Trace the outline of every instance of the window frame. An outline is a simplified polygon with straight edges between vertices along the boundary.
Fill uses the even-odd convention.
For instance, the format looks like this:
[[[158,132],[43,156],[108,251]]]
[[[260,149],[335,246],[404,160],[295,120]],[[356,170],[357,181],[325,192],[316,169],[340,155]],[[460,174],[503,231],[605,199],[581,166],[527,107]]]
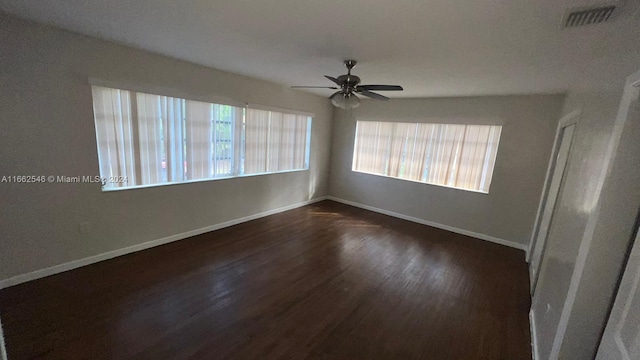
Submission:
[[[312,126],[315,114],[310,112],[236,101],[225,97],[197,95],[180,91],[174,88],[153,86],[142,86],[126,82],[112,81],[94,78],[89,78],[88,84],[90,88],[95,86],[145,94],[178,98],[186,101],[191,100],[210,104],[236,107],[242,110],[241,123],[242,132],[236,137],[236,127],[232,125],[231,153],[232,158],[237,155],[237,160],[232,161],[232,171],[231,175],[180,181],[135,185],[120,187],[101,187],[102,192],[120,191],[186,184],[229,179],[310,171],[310,157],[312,145]],[[307,123],[304,168],[265,172],[248,174],[244,174],[244,151],[245,147],[244,124],[248,108],[299,115],[307,117]],[[93,96],[90,91],[92,104],[92,120],[94,128],[94,137],[99,177],[104,178],[101,172],[99,147],[97,143],[97,130]],[[235,154],[233,143],[240,140],[239,154]],[[215,139],[211,144],[215,147]]]
[[[441,122],[432,122],[415,119],[390,119],[368,118],[356,118],[354,126],[353,145],[353,150],[351,153],[352,156],[350,164],[350,170],[355,173],[376,176],[395,180],[412,182],[421,184],[447,188],[456,190],[460,190],[485,195],[489,195],[493,183],[500,146],[504,124],[474,124],[458,122],[445,123]],[[459,187],[450,185],[433,183],[425,181],[404,178],[388,175],[364,171],[355,169],[356,165],[355,162],[358,138],[357,125],[360,122],[393,123],[418,124],[441,125],[485,126],[493,126],[500,127],[500,135],[496,144],[495,159],[493,159],[492,178],[487,191]]]

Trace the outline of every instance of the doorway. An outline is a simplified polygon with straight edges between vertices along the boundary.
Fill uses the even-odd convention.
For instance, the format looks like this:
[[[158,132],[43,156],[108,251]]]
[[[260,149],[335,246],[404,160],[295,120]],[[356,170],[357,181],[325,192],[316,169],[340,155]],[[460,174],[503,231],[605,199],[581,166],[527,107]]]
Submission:
[[[530,291],[532,295],[535,291],[540,267],[544,253],[545,246],[560,191],[562,187],[564,177],[569,161],[570,153],[579,114],[578,112],[574,112],[567,115],[560,120],[552,153],[552,160],[550,163],[544,187],[545,192],[540,204],[532,239],[532,251],[530,261]]]

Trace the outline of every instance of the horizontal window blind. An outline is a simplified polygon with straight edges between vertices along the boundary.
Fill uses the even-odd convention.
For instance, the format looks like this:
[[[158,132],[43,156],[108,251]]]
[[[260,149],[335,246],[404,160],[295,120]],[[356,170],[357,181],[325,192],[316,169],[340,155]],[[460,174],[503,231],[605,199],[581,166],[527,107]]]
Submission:
[[[105,182],[104,189],[121,188],[207,179],[308,168],[309,144],[311,117],[281,112],[250,109],[238,107],[97,86],[92,86],[97,143],[101,178],[117,180]]]
[[[362,172],[427,183],[483,192],[488,193],[491,182],[502,126],[383,122],[357,121],[352,170]]]

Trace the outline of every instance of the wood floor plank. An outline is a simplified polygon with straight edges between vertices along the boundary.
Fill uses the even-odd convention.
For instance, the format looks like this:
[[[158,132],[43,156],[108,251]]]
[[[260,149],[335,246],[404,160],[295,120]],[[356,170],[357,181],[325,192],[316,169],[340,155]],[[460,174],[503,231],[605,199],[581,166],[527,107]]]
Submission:
[[[0,307],[9,359],[406,359],[530,359],[528,272],[522,251],[325,200],[318,203],[1,290]]]

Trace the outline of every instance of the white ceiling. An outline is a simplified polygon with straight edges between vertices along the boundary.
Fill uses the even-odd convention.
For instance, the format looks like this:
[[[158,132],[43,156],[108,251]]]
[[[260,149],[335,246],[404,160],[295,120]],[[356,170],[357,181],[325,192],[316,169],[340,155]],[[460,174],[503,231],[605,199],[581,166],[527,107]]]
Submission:
[[[322,75],[336,76],[345,72],[342,60],[352,58],[359,62],[354,71],[367,84],[400,84],[406,89],[403,93],[384,93],[389,96],[417,97],[550,93],[563,92],[584,74],[608,65],[615,67],[617,58],[638,54],[640,34],[640,0],[627,0],[615,18],[610,23],[575,29],[563,29],[560,24],[566,8],[602,3],[601,0],[481,0],[467,1],[433,0],[414,1],[406,0],[181,0],[0,0],[0,9],[9,13],[78,32],[223,70],[268,80],[285,85],[331,85]],[[329,95],[332,90],[319,90],[314,93]]]

